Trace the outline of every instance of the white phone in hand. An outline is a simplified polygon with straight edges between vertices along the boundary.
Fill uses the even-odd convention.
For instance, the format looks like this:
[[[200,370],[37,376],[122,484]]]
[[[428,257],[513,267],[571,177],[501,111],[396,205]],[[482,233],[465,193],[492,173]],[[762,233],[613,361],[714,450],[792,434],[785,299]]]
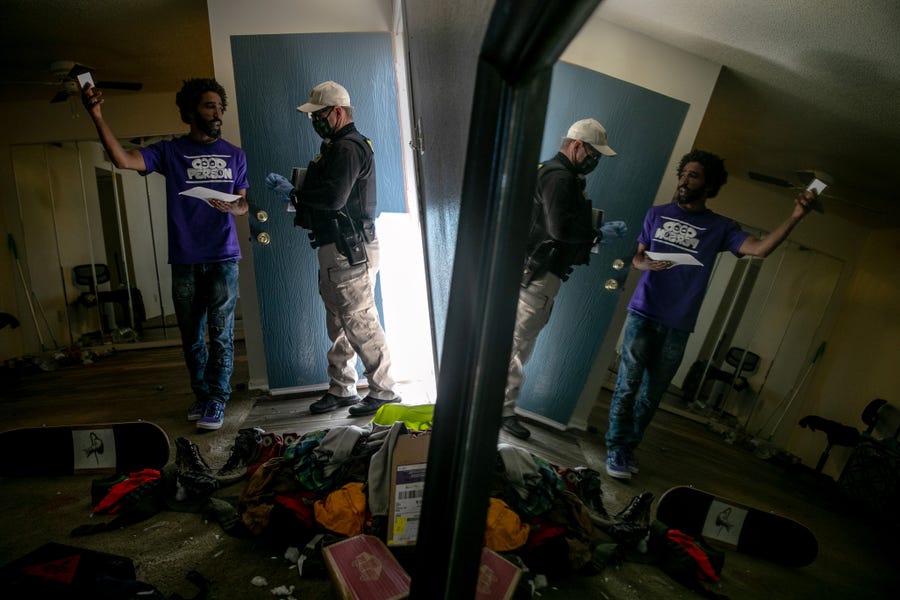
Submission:
[[[90,84],[91,87],[94,87],[95,85],[90,72],[86,72],[78,75],[77,80],[79,85],[79,89],[83,90],[86,84]]]
[[[817,195],[821,195],[826,188],[827,184],[818,178],[814,178],[809,184],[806,189],[809,191],[815,191]]]

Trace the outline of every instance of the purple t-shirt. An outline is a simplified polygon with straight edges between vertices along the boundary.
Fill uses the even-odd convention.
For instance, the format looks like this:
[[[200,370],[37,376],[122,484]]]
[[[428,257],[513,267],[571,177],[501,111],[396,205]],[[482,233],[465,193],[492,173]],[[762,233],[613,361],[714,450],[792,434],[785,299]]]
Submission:
[[[674,203],[651,207],[646,214],[641,233],[636,240],[652,252],[671,253],[688,253],[700,262],[703,266],[678,265],[664,271],[643,271],[627,310],[646,318],[676,329],[692,332],[701,306],[717,254],[727,250],[740,257],[738,250],[749,234],[741,230],[737,223],[708,209],[699,213],[688,212]]]
[[[181,191],[200,186],[231,194],[248,188],[246,157],[242,149],[222,139],[206,144],[198,143],[186,135],[173,140],[161,141],[139,149],[144,158],[147,173],[157,172],[165,176],[167,197],[168,247],[170,264],[194,264],[220,262],[241,257],[234,218],[231,214],[220,212],[201,199],[180,195]]]

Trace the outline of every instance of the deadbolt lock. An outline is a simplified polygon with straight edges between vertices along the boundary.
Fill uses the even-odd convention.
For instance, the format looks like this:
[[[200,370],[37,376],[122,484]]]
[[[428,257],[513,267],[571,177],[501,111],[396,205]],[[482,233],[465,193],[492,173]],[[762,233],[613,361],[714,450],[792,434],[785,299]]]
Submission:
[[[257,241],[262,245],[269,245],[271,242],[271,238],[268,232],[260,232],[257,236]]]
[[[260,210],[256,213],[256,217],[259,222],[265,222],[269,219],[268,213],[264,210]]]

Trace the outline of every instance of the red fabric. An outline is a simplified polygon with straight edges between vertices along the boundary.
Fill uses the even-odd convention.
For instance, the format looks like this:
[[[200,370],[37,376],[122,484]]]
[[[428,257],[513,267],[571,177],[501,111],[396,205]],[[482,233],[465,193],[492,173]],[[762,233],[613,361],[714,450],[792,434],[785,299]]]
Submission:
[[[120,502],[123,497],[146,483],[157,480],[160,476],[160,471],[153,469],[144,469],[144,470],[131,473],[128,478],[112,486],[109,492],[98,504],[94,509],[94,513],[102,513],[115,514],[120,508]]]
[[[675,543],[683,549],[694,559],[698,566],[697,574],[698,580],[718,582],[718,578],[705,552],[695,544],[694,538],[676,529],[671,529],[667,531],[667,538]]]
[[[275,495],[274,501],[293,513],[307,528],[312,528],[314,521],[313,506],[304,500],[304,498],[309,498],[313,495],[295,494],[297,495]]]

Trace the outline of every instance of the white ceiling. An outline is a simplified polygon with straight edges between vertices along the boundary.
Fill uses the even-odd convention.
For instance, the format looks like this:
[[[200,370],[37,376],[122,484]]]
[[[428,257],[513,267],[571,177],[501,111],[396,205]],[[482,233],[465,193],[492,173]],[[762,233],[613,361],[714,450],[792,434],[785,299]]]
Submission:
[[[597,17],[724,65],[695,145],[723,155],[732,177],[744,177],[751,170],[799,183],[795,171],[814,169],[830,173],[836,181],[830,191],[841,199],[826,199],[825,209],[875,226],[900,222],[900,195],[893,180],[900,164],[900,0],[604,0],[596,11]],[[213,68],[206,1],[198,0],[3,0],[0,6],[0,82],[52,81],[49,63],[66,58],[95,68],[95,80],[142,81],[145,91],[176,91],[184,78],[212,75]],[[0,101],[49,100],[58,89],[51,84],[0,84]]]

